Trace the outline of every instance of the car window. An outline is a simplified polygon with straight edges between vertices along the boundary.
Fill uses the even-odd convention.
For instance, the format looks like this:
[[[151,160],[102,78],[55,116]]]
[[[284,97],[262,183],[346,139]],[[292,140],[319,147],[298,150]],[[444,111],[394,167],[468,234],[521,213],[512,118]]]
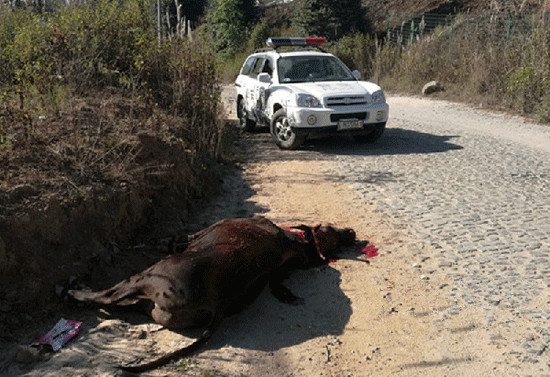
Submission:
[[[259,74],[263,64],[265,58],[261,57],[263,58],[259,58],[255,61],[254,66],[252,72],[253,75],[255,76]]]
[[[242,68],[241,73],[243,75],[249,75],[252,70],[252,68],[254,64],[256,58],[254,57],[249,57],[246,61]]]
[[[278,59],[277,67],[278,66],[279,81],[285,83],[290,83],[314,81],[354,81],[355,79],[350,70],[339,60],[333,56],[291,56]]]
[[[262,70],[262,73],[268,73],[271,77],[273,74],[273,64],[271,60],[272,59],[267,58],[265,61],[265,63]]]

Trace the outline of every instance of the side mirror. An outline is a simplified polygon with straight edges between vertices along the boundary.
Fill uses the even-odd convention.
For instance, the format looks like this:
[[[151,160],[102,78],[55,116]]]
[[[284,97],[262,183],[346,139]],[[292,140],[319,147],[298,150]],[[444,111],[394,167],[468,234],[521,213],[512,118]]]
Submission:
[[[361,74],[358,70],[354,70],[353,72],[352,70],[352,75],[358,80],[362,79],[361,78]]]
[[[258,76],[258,80],[263,83],[267,83],[270,84],[271,82],[271,76],[267,73],[260,73]]]

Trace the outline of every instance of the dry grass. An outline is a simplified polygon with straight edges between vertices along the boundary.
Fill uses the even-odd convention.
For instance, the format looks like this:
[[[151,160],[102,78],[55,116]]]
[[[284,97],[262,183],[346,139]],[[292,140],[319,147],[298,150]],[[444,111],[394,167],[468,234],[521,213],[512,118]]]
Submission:
[[[439,28],[431,35],[410,46],[386,44],[378,50],[372,78],[380,83],[386,90],[420,94],[422,86],[428,81],[437,80],[445,86],[446,91],[442,96],[462,101],[504,110],[518,111],[542,121],[550,121],[548,116],[550,85],[548,78],[548,71],[550,51],[550,27],[540,22],[534,23],[529,31],[513,34],[507,39],[503,24],[491,23],[488,16],[474,17],[461,16],[457,18],[452,34],[449,28]]]
[[[100,278],[109,270],[114,276],[135,266],[115,266],[113,261],[122,246],[153,238],[182,233],[193,210],[218,187],[227,126],[221,119],[220,90],[215,60],[208,43],[201,35],[196,35],[193,43],[177,38],[158,44],[155,31],[140,7],[140,1],[128,0],[121,2],[88,2],[65,8],[55,13],[36,14],[25,10],[16,11],[0,6],[0,288],[0,305],[9,305],[16,312],[31,313],[24,318],[0,312],[0,332],[6,336],[54,306],[55,299],[50,296],[52,285],[74,275],[97,274]]]

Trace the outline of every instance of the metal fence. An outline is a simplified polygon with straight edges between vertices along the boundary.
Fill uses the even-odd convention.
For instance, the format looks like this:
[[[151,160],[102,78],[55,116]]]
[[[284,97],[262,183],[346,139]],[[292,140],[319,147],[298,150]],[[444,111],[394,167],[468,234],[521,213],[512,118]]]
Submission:
[[[508,12],[497,14],[472,15],[464,14],[459,15],[427,13],[409,17],[398,23],[392,20],[387,12],[386,39],[391,43],[405,46],[410,45],[430,35],[439,27],[447,35],[450,45],[457,35],[472,34],[492,41],[501,40],[502,45],[506,48],[510,42],[516,39],[526,39],[536,27],[550,24],[550,13],[530,14],[514,14]]]

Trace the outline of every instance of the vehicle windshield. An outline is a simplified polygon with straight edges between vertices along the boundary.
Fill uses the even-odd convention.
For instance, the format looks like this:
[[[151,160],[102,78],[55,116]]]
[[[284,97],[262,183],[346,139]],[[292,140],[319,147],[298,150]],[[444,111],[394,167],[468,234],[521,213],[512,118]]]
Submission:
[[[318,81],[355,81],[355,78],[347,67],[339,60],[332,56],[289,56],[280,58],[277,63],[279,82],[285,83],[313,82]]]

